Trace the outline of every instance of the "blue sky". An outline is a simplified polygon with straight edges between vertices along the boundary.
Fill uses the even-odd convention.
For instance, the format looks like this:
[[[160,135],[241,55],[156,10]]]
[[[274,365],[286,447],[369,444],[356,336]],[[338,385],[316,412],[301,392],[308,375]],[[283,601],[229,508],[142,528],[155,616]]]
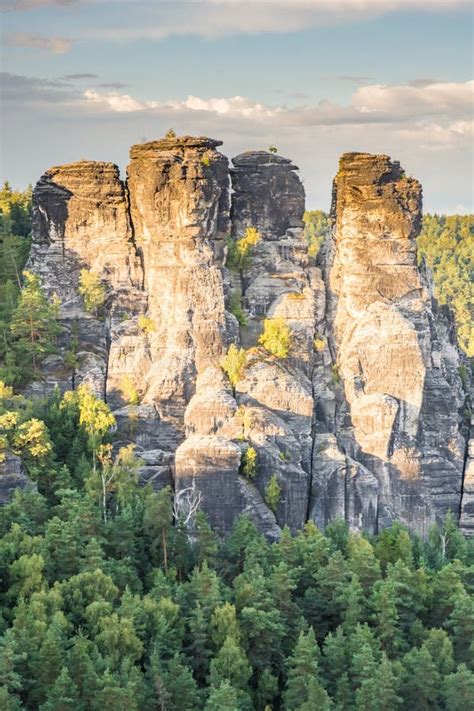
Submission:
[[[299,165],[306,186],[308,208],[329,208],[331,182],[341,152],[353,149],[389,153],[424,184],[425,209],[443,211],[472,210],[472,74],[473,42],[470,3],[464,0],[263,0],[202,0],[198,2],[143,2],[136,0],[2,0],[3,51],[2,176],[19,187],[36,180],[51,165],[87,157],[117,162],[125,171],[130,144],[160,137],[171,125],[179,133],[207,134],[225,141],[221,150],[229,156],[250,148],[266,148],[272,143]]]

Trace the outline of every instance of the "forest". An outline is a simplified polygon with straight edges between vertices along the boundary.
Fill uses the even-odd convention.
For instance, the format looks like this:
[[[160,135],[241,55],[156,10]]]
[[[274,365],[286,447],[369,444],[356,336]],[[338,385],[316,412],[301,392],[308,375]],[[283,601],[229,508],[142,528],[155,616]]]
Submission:
[[[29,247],[31,191],[15,192],[7,184],[0,193],[0,462],[12,453],[20,457],[33,484],[0,509],[0,709],[54,711],[137,710],[188,711],[273,711],[437,709],[456,711],[474,707],[474,542],[463,538],[450,515],[423,540],[398,523],[374,536],[350,532],[343,521],[332,522],[323,533],[310,522],[297,534],[285,529],[278,543],[269,544],[245,515],[239,518],[226,541],[215,536],[201,511],[187,527],[173,506],[172,490],[138,486],[140,461],[132,447],[114,448],[114,417],[107,404],[96,398],[86,385],[62,394],[57,390],[48,398],[22,396],[23,386],[35,376],[44,357],[54,352],[58,331],[58,304],[47,301],[38,278],[24,270]],[[427,215],[419,241],[419,253],[432,270],[439,301],[453,307],[460,343],[471,356],[472,293],[469,272],[472,267],[473,217]],[[305,214],[306,232],[313,259],[329,229],[327,214],[317,211]]]

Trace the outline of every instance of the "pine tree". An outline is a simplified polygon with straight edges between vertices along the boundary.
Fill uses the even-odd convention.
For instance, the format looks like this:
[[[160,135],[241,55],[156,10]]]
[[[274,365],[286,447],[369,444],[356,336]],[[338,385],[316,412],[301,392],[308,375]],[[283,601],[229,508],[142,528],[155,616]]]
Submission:
[[[318,706],[312,706],[323,711],[330,709],[332,705],[328,695],[322,686],[319,677],[319,669],[318,660],[319,652],[315,638],[314,631],[311,627],[307,633],[301,633],[294,651],[288,661],[288,672],[286,689],[284,695],[285,710],[292,711],[317,700]]]
[[[250,706],[249,702],[242,698],[238,691],[225,679],[217,688],[211,689],[207,702],[204,708],[207,711],[250,711]]]
[[[402,676],[402,684],[401,691],[405,705],[409,708],[415,704],[418,711],[427,711],[439,708],[439,699],[441,688],[441,677],[429,652],[426,648],[412,650],[405,655],[402,661],[404,669]]]
[[[41,363],[47,355],[55,351],[56,341],[60,329],[58,324],[59,310],[59,305],[57,301],[50,303],[44,294],[41,288],[39,277],[29,272],[24,272],[24,282],[18,303],[13,313],[10,326],[12,346],[17,364],[21,369],[22,379],[24,380],[34,375]]]
[[[244,691],[248,691],[248,684],[252,671],[244,652],[235,638],[229,635],[225,640],[221,648],[210,664],[210,669],[209,682],[212,687],[219,687],[222,681],[228,680],[234,688]]]
[[[356,692],[356,701],[355,708],[359,711],[395,711],[400,707],[401,699],[397,694],[397,680],[392,668],[392,664],[384,652],[381,661],[374,670],[370,669],[369,673],[362,681]]]
[[[474,708],[474,674],[467,668],[465,664],[460,664],[456,672],[450,674],[445,677],[443,685],[443,695],[445,702],[447,711],[465,711]]]
[[[50,691],[49,690],[47,701],[40,706],[40,711],[77,711],[79,701],[76,687],[70,676],[66,667],[62,667],[61,671]]]

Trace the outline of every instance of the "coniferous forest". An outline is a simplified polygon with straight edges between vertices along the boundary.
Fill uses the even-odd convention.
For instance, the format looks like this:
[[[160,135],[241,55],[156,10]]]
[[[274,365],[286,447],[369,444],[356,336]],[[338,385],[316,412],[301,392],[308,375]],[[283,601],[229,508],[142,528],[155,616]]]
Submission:
[[[441,709],[466,711],[474,706],[474,543],[463,538],[450,516],[424,540],[397,524],[373,537],[350,532],[343,521],[335,521],[322,533],[311,523],[295,535],[284,529],[280,541],[270,544],[243,515],[226,541],[218,539],[199,510],[190,529],[173,509],[172,490],[138,486],[140,461],[132,447],[114,448],[114,418],[109,408],[85,386],[61,395],[57,390],[48,400],[21,395],[26,384],[33,379],[43,358],[54,351],[58,333],[57,304],[46,301],[38,278],[24,271],[29,245],[29,193],[16,193],[6,186],[1,193],[0,458],[11,452],[20,457],[32,484],[0,509],[0,708],[9,711],[25,708],[45,711],[140,710],[273,711]],[[454,307],[460,343],[471,356],[470,317],[463,306],[470,303],[469,252],[473,226],[472,217],[427,217],[418,245],[433,273],[440,301]],[[323,212],[307,213],[307,232],[314,257],[329,226]]]

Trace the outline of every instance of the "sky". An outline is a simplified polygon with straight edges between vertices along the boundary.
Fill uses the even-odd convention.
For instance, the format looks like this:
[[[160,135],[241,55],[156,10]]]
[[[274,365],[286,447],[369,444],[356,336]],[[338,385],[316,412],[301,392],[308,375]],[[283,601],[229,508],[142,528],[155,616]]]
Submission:
[[[2,41],[1,178],[19,189],[36,182],[48,167],[85,158],[117,162],[125,176],[130,145],[162,137],[169,127],[182,134],[207,135],[224,141],[221,149],[229,158],[248,149],[267,149],[271,144],[297,164],[306,189],[308,209],[329,209],[331,182],[343,151],[364,151],[389,154],[423,184],[425,211],[473,212],[473,20],[470,0],[254,0],[143,1],[139,0],[2,0]]]

